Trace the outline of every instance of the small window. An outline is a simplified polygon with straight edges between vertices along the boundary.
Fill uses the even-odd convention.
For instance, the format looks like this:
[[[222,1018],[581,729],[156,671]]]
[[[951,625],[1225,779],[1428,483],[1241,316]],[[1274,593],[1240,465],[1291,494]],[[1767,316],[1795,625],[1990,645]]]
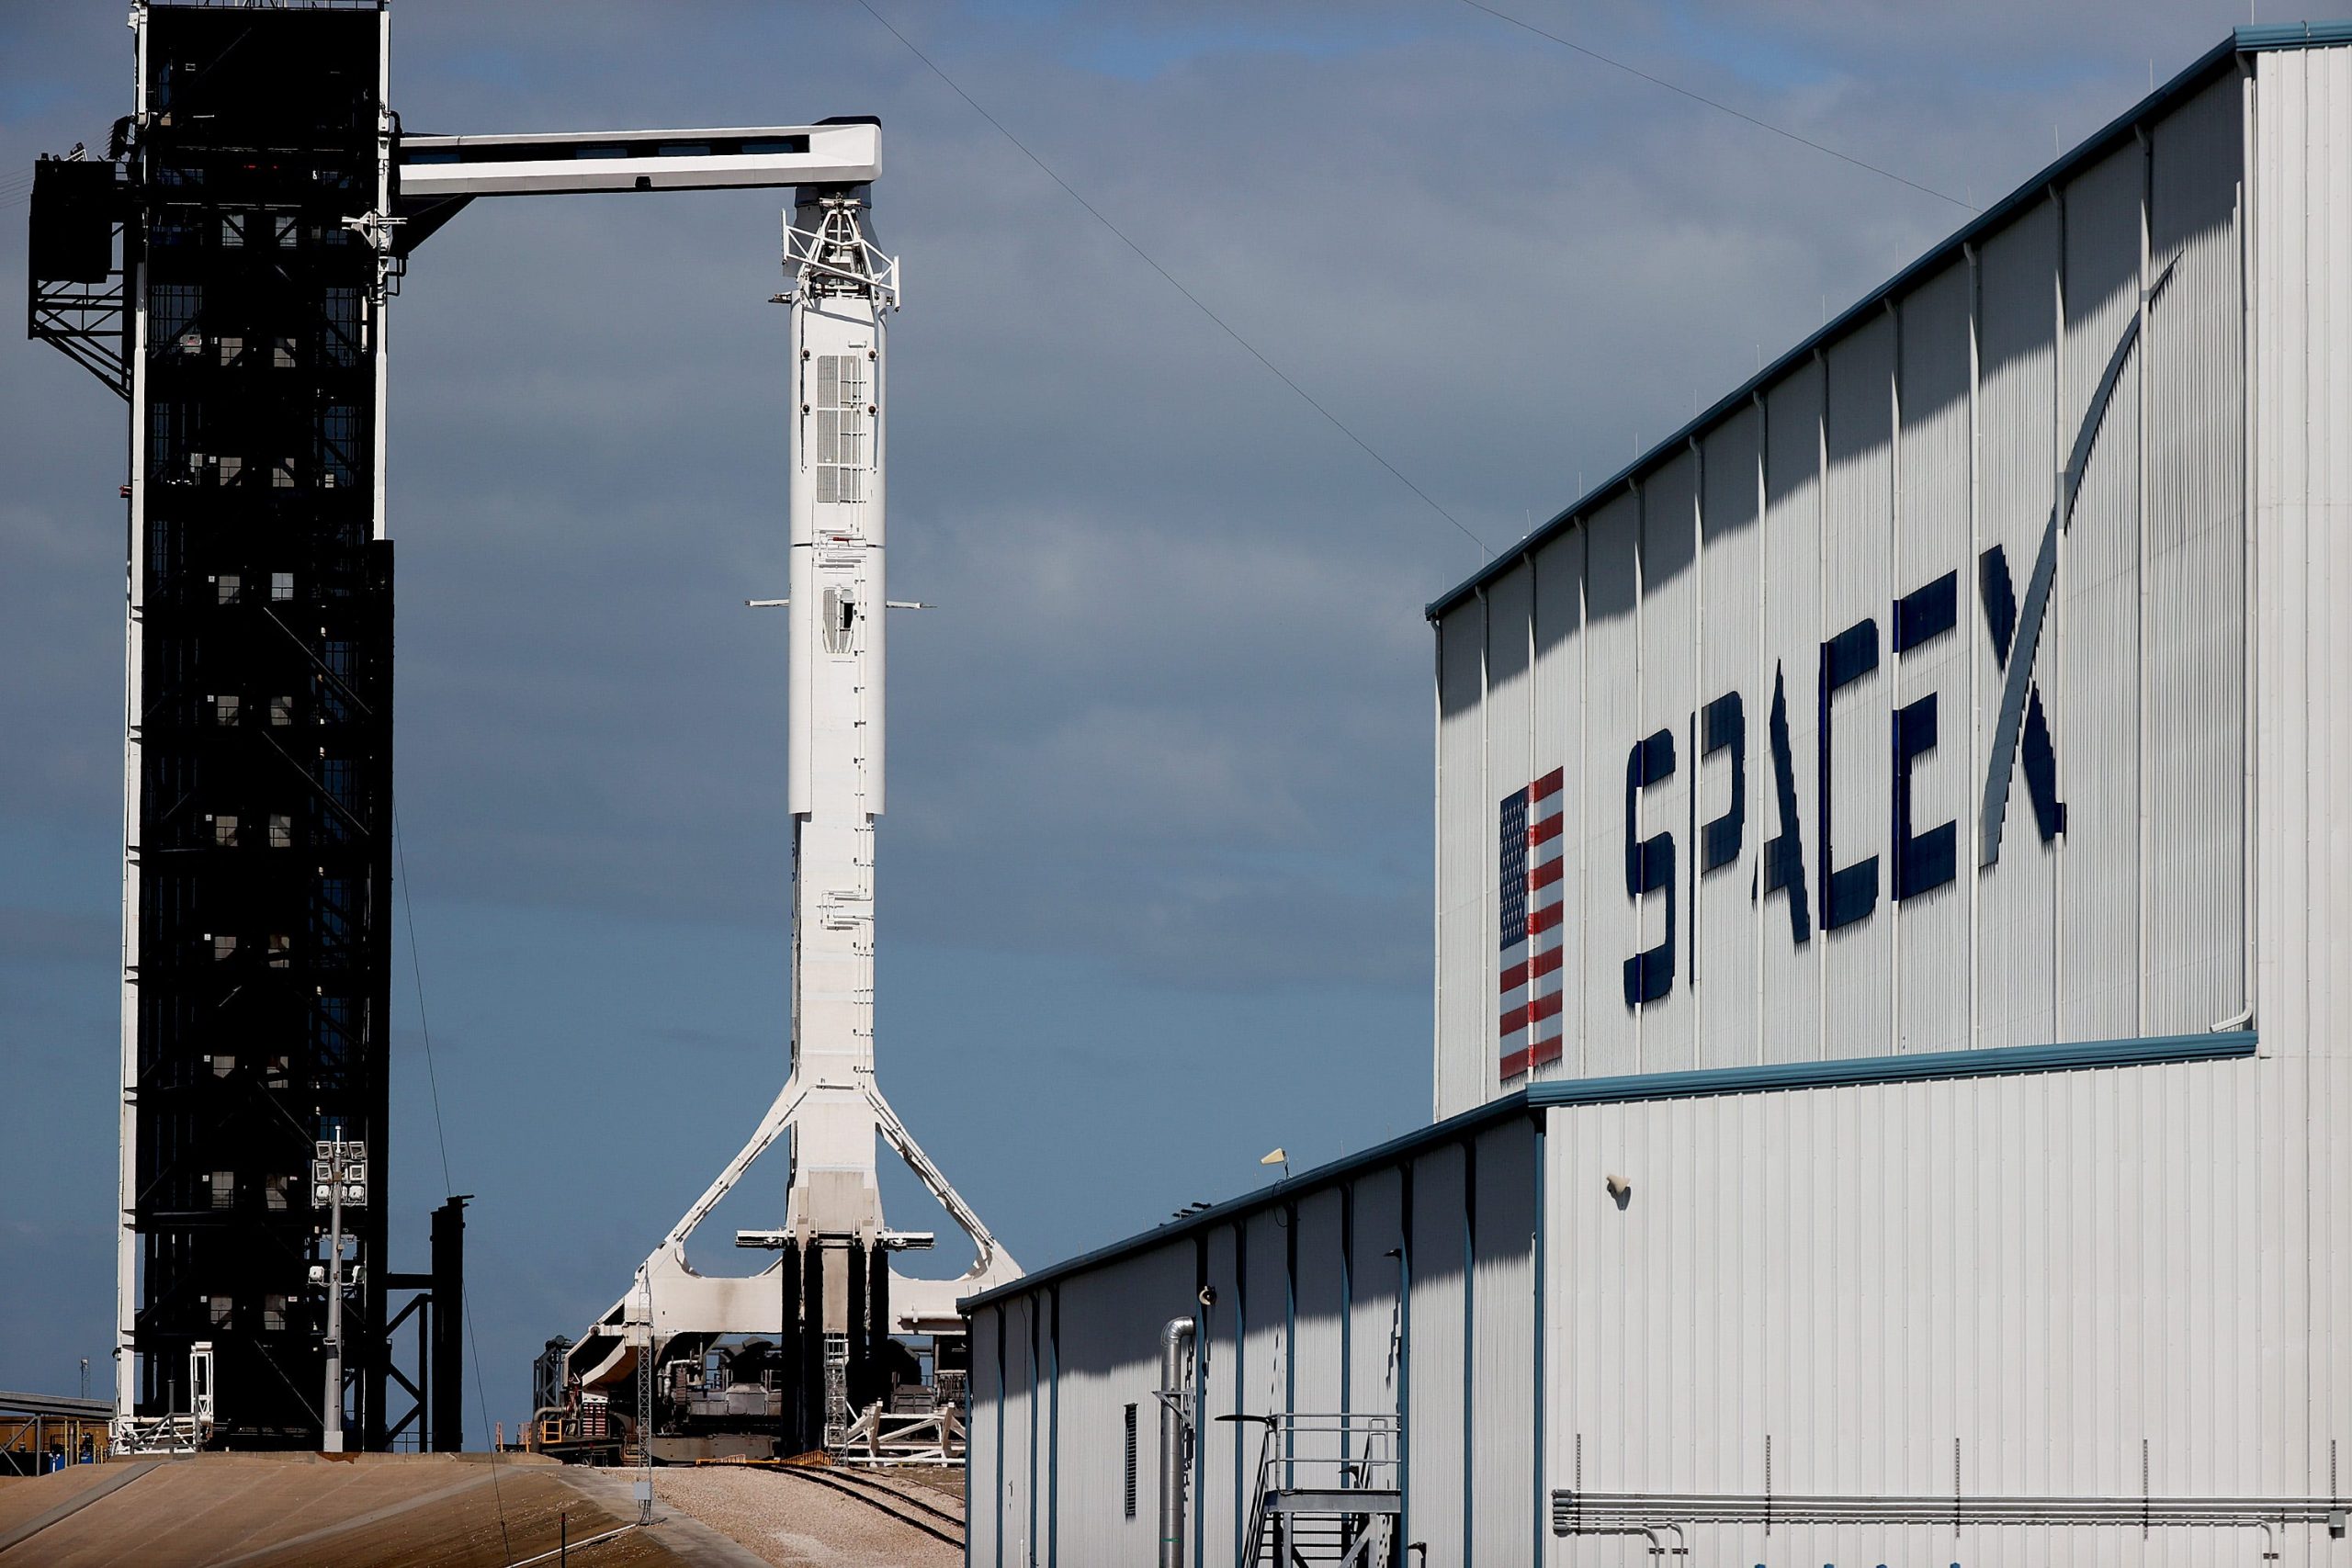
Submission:
[[[274,216],[273,224],[276,242],[289,248],[298,243],[300,225],[298,216],[293,214],[281,214]]]
[[[281,336],[273,340],[272,368],[294,368],[297,365],[294,338]]]
[[[268,846],[273,849],[286,849],[292,847],[291,819],[288,814],[271,814],[268,818]]]
[[[240,575],[235,574],[220,574],[215,578],[218,603],[224,605],[236,603],[240,596],[242,585]]]
[[[242,471],[242,458],[233,455],[224,455],[218,458],[213,470],[216,482],[223,487],[236,482]]]
[[[294,700],[291,696],[280,695],[269,699],[268,722],[273,727],[289,727],[293,721]]]
[[[1124,1406],[1124,1517],[1131,1520],[1136,1517],[1137,1495],[1137,1404],[1130,1403]]]
[[[224,335],[219,339],[219,350],[220,363],[224,366],[232,365],[241,356],[244,347],[243,337],[234,335]]]
[[[292,572],[272,572],[269,595],[271,601],[280,603],[290,602],[294,597],[294,578]]]
[[[234,726],[240,719],[240,699],[237,694],[215,694],[213,699],[214,716],[217,724],[224,726]]]
[[[224,1295],[213,1295],[209,1298],[210,1324],[217,1328],[229,1326],[233,1308],[233,1298]]]
[[[225,213],[220,216],[220,245],[224,248],[241,248],[244,243],[244,218],[243,214],[233,213]]]
[[[235,1175],[232,1170],[215,1170],[210,1173],[210,1205],[217,1210],[232,1208],[235,1193]]]
[[[239,818],[232,814],[218,814],[212,818],[214,843],[220,847],[233,847],[238,843]]]
[[[267,940],[268,967],[281,969],[290,967],[291,935],[281,933],[272,933]]]
[[[263,1186],[266,1209],[281,1211],[288,1209],[291,1178],[284,1174],[273,1174],[265,1177]]]
[[[274,461],[271,466],[271,484],[273,488],[294,488],[296,484],[294,460],[289,457]]]
[[[266,1332],[284,1332],[287,1327],[287,1314],[288,1296],[272,1293],[264,1296],[262,1328]]]
[[[217,1077],[227,1077],[234,1072],[237,1059],[233,1054],[222,1053],[216,1053],[209,1059],[213,1075]]]
[[[215,961],[226,961],[233,956],[237,949],[237,940],[234,935],[216,933],[211,938]]]

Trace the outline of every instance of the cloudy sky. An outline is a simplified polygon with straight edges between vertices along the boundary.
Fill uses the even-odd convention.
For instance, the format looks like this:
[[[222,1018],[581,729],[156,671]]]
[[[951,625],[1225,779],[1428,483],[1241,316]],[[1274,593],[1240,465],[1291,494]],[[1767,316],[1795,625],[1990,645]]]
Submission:
[[[1428,1116],[1430,640],[1420,606],[1485,558],[1091,217],[853,0],[753,6],[707,0],[397,0],[393,103],[418,132],[775,123],[871,112],[886,121],[880,239],[905,258],[908,302],[893,328],[893,592],[940,606],[894,624],[891,810],[882,833],[880,1074],[902,1116],[1021,1260],[1042,1264],[1255,1184],[1271,1145],[1310,1165]],[[777,197],[755,193],[482,203],[421,249],[391,321],[390,525],[400,548],[399,781],[421,1006],[404,927],[396,952],[394,1267],[423,1267],[424,1214],[444,1193],[421,1023],[429,1021],[451,1178],[474,1204],[470,1274],[491,1419],[526,1415],[528,1355],[595,1314],[746,1133],[783,1075],[787,887],[781,619],[740,607],[785,585]],[[1508,544],[1957,225],[1963,207],[1838,161],[1450,0],[1280,5],[874,0],[878,9],[1147,253],[1491,548]],[[0,337],[0,1387],[72,1390],[79,1356],[107,1383],[114,1189],[123,408],[47,346]],[[1923,7],[1893,0],[1498,0],[1498,9],[1965,202],[1985,205],[2248,18],[2228,0]],[[131,93],[122,0],[0,1],[0,300],[21,299],[25,207],[7,171],[104,132]],[[782,1173],[710,1227],[775,1222]],[[900,1172],[885,1186],[899,1224],[928,1224]]]

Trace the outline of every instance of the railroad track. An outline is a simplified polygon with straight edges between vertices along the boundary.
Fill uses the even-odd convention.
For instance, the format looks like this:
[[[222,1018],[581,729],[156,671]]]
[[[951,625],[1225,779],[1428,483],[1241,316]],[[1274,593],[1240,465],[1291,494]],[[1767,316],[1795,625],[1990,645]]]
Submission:
[[[966,1545],[964,1520],[952,1514],[876,1480],[854,1472],[784,1464],[759,1465],[767,1473],[792,1476],[830,1488],[858,1500],[905,1525],[960,1550]]]

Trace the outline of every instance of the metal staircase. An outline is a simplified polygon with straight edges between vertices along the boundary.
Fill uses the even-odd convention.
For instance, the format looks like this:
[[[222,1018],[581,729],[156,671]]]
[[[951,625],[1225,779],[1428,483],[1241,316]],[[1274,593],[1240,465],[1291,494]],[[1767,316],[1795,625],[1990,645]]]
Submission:
[[[1393,1415],[1282,1413],[1222,1418],[1261,1424],[1264,1432],[1240,1568],[1394,1568],[1400,1495],[1397,1480],[1398,1419]]]

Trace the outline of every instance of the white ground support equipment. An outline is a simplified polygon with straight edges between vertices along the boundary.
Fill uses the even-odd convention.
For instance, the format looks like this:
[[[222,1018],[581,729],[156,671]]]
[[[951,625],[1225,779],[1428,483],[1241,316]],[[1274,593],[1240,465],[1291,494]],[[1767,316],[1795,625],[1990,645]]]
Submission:
[[[855,1442],[861,1455],[888,1455],[899,1426],[918,1447],[960,1456],[960,1428],[911,1378],[912,1363],[890,1337],[930,1337],[936,1367],[952,1372],[963,1363],[958,1297],[1015,1278],[1020,1270],[890,1109],[876,1082],[874,1042],[876,820],[883,811],[885,623],[885,598],[886,314],[899,306],[899,268],[867,237],[867,183],[803,184],[785,231],[791,385],[789,598],[750,603],[789,608],[788,800],[796,842],[790,1076],[746,1143],[640,1266],[654,1300],[650,1351],[679,1430],[698,1412],[741,1430],[774,1412],[768,1429],[784,1452]],[[706,1276],[689,1266],[685,1242],[760,1156],[787,1136],[793,1164],[783,1228],[737,1233],[737,1245],[780,1254],[751,1277]],[[891,1252],[931,1246],[932,1235],[886,1226],[876,1177],[876,1143],[887,1141],[974,1243],[969,1268],[956,1280],[905,1279],[888,1267]],[[631,1318],[634,1290],[589,1328],[569,1353],[568,1378],[583,1392],[614,1386],[633,1375],[649,1337]],[[714,1386],[706,1365],[722,1337],[775,1336],[754,1361],[735,1361]]]

